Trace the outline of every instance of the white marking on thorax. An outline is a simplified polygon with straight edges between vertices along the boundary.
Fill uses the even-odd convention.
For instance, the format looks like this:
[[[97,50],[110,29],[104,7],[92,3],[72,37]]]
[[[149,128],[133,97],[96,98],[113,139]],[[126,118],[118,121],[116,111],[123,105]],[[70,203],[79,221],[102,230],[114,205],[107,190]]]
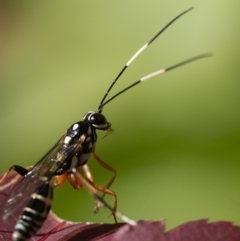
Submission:
[[[76,130],[79,126],[79,124],[74,124],[72,128],[74,130]]]
[[[66,136],[64,140],[64,144],[69,144],[69,142],[70,142],[72,138],[70,136]]]

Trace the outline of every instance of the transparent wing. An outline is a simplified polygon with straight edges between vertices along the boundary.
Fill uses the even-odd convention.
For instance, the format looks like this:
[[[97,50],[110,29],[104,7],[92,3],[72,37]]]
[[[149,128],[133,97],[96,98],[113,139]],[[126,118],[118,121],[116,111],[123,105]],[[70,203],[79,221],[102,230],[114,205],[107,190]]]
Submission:
[[[23,177],[15,184],[7,195],[2,204],[0,208],[0,216],[4,221],[8,221],[13,218],[17,220],[24,207],[26,206],[30,199],[30,195],[36,191],[41,184],[45,181],[51,181],[52,177],[53,177],[55,172],[61,168],[64,162],[73,155],[74,155],[77,144],[70,145],[67,147],[63,147],[63,140],[65,136],[64,134],[55,145],[34,165],[27,174]]]

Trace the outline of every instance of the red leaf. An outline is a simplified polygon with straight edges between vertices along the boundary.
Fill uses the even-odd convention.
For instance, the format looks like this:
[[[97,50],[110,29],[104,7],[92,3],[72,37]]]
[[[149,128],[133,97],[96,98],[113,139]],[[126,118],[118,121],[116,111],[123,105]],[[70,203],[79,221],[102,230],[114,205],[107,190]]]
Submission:
[[[123,223],[115,224],[97,224],[77,223],[61,220],[52,213],[50,213],[42,228],[39,230],[38,234],[31,239],[32,240],[45,241],[43,240],[52,241],[110,241],[189,241],[240,241],[240,227],[233,224],[233,223],[225,221],[221,221],[213,223],[208,223],[208,220],[198,220],[185,223],[169,231],[165,232],[165,221],[141,221],[135,226],[131,226]],[[11,240],[11,234],[18,218],[19,217],[15,217],[9,223],[5,223],[0,219],[0,240],[6,241]],[[11,190],[11,188],[7,188],[0,191],[0,202],[1,204]],[[7,179],[10,181],[14,175]]]

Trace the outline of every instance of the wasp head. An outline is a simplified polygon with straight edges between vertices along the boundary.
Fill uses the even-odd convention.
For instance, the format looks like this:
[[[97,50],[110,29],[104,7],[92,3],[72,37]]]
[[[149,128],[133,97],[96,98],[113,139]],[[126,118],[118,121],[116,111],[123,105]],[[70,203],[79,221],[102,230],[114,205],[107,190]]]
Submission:
[[[92,111],[90,111],[86,113],[83,118],[83,121],[87,122],[91,125],[96,129],[101,130],[111,131],[112,130],[111,125],[106,119],[104,115],[100,113]]]

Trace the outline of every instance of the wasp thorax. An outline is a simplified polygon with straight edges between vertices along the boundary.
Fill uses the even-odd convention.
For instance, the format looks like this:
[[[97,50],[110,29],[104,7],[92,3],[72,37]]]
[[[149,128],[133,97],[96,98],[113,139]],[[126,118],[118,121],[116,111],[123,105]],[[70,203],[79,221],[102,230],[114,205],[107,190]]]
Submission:
[[[112,125],[108,122],[107,121],[104,115],[100,113],[91,111],[89,112],[88,112],[84,115],[83,120],[84,121],[88,122],[90,124],[95,128],[101,130],[106,130],[110,128],[111,126]]]

